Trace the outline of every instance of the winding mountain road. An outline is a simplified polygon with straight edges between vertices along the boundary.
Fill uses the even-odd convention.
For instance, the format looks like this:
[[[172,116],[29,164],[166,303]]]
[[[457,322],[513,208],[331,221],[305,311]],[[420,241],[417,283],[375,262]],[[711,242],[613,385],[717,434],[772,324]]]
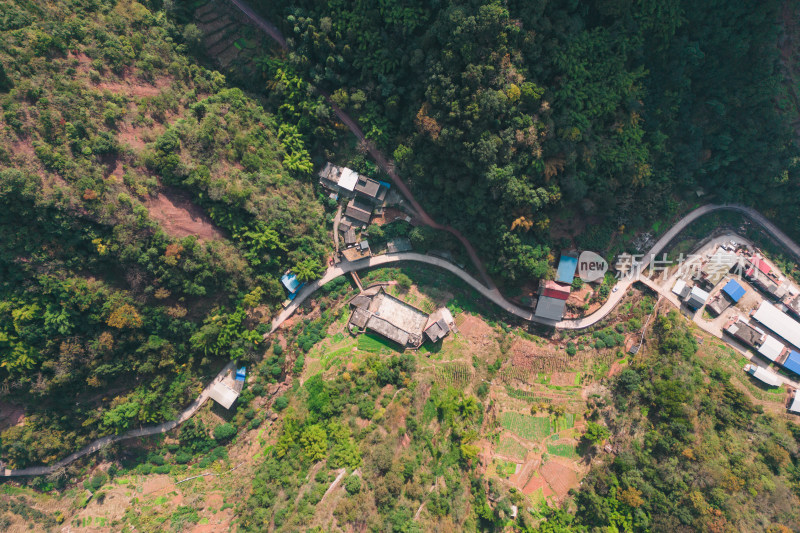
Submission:
[[[470,259],[486,285],[492,290],[498,291],[476,251],[467,238],[458,229],[437,222],[429,215],[417,200],[405,182],[396,171],[394,165],[376,146],[371,140],[367,139],[358,122],[333,102],[328,94],[316,87],[317,92],[322,95],[339,119],[363,145],[376,163],[391,179],[395,185],[410,204],[421,222],[433,228],[451,233],[464,247]],[[230,0],[256,27],[262,30],[280,45],[283,50],[288,49],[287,42],[275,25],[271,23],[259,15],[243,0]]]
[[[96,440],[80,450],[49,466],[37,466],[17,470],[5,469],[0,470],[0,477],[14,477],[48,475],[64,467],[68,464],[80,458],[100,450],[104,447],[123,440],[165,433],[173,429],[193,416],[208,399],[212,387],[226,376],[228,372],[235,368],[234,362],[230,362],[221,370],[215,378],[187,408],[182,412],[178,418],[157,425],[140,428],[118,435],[110,435]]]
[[[636,261],[630,273],[618,282],[616,291],[611,293],[608,299],[601,308],[588,316],[572,320],[553,321],[536,317],[531,309],[523,308],[505,299],[498,290],[487,287],[456,265],[441,258],[412,252],[393,253],[370,257],[351,262],[343,262],[329,268],[321,279],[307,284],[297,295],[290,305],[274,319],[270,333],[274,332],[310,296],[320,288],[331,281],[350,272],[404,261],[419,262],[435,266],[446,270],[462,279],[483,296],[511,314],[525,320],[562,329],[571,329],[576,330],[590,327],[606,317],[622,299],[631,285],[641,278],[640,274],[666,249],[667,245],[695,220],[714,211],[727,210],[739,212],[763,227],[770,235],[800,260],[800,247],[775,225],[754,209],[740,205],[722,205],[711,204],[697,208],[687,214],[662,236],[640,260]]]
[[[708,205],[700,207],[687,214],[657,241],[647,254],[635,263],[629,275],[622,279],[603,306],[591,315],[579,319],[556,322],[535,317],[532,310],[520,307],[505,299],[490,278],[472,245],[458,230],[438,223],[423,209],[387,158],[365,137],[358,124],[330,100],[329,96],[322,93],[339,118],[366,147],[379,166],[389,175],[426,225],[450,232],[463,244],[484,282],[482,283],[454,264],[440,258],[411,252],[380,255],[352,262],[344,262],[329,268],[321,279],[307,284],[298,294],[290,305],[276,317],[272,324],[271,333],[278,329],[308,297],[329,282],[350,272],[405,261],[425,263],[446,270],[462,279],[483,296],[508,312],[524,320],[564,329],[584,329],[602,320],[613,310],[640,275],[679,233],[699,217],[715,211],[728,210],[739,212],[761,226],[800,261],[800,246],[792,240],[773,223],[754,209],[740,205]],[[176,419],[152,426],[132,430],[120,435],[110,435],[96,440],[80,450],[49,466],[37,466],[16,470],[0,468],[0,477],[34,476],[51,474],[80,458],[100,450],[105,446],[128,439],[164,433],[173,429],[196,413],[209,397],[211,388],[235,366],[231,361],[188,407]],[[287,49],[287,43],[277,28],[254,12],[243,0],[231,0],[252,22],[276,41],[283,49]],[[676,305],[681,306],[669,293],[647,279],[642,277],[644,283]]]

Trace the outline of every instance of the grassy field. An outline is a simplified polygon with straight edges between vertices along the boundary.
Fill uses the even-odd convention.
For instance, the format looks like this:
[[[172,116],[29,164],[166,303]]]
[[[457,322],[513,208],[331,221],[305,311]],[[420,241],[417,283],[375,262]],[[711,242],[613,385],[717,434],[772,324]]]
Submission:
[[[370,333],[363,334],[359,335],[357,344],[358,350],[371,353],[376,353],[395,354],[403,352],[398,345],[377,335],[374,335]]]
[[[500,417],[500,423],[502,427],[510,431],[523,438],[534,441],[540,440],[550,435],[552,431],[549,418],[545,417],[535,417],[513,412],[503,412]]]
[[[551,444],[547,443],[547,451],[549,454],[570,459],[573,459],[579,457],[576,451],[574,445],[570,444],[563,443]]]
[[[509,437],[502,437],[495,451],[498,455],[499,454],[517,459],[521,461],[524,460],[528,452],[527,448],[514,439]]]

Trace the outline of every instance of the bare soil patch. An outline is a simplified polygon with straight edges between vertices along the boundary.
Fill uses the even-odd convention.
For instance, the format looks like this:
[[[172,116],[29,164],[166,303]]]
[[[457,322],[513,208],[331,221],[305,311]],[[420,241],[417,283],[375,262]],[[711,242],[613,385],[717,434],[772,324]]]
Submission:
[[[202,240],[215,240],[223,237],[223,233],[215,226],[207,215],[197,206],[181,194],[173,191],[160,192],[156,198],[151,198],[144,202],[152,218],[157,221],[168,234],[178,238],[193,235]]]
[[[575,385],[576,373],[574,372],[554,372],[551,376],[550,381],[550,385],[557,386],[571,386]]]
[[[559,500],[563,500],[567,495],[569,490],[579,486],[578,474],[570,468],[552,459],[541,467],[539,471],[544,479],[550,486]]]
[[[12,403],[0,402],[0,431],[19,424],[23,422],[25,411],[23,407]]]
[[[114,93],[120,93],[134,97],[147,97],[156,96],[169,87],[172,83],[172,79],[167,77],[157,79],[153,84],[145,81],[130,77],[126,77],[121,81],[105,81],[97,84],[96,88],[100,90],[107,90]]]
[[[470,315],[468,315],[461,324],[458,325],[459,331],[464,336],[470,341],[479,344],[494,342],[495,330],[478,317]]]

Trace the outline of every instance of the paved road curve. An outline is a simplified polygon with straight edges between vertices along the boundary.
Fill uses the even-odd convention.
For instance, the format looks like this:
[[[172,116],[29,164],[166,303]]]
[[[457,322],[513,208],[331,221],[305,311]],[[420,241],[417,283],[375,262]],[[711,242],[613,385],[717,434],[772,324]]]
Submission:
[[[366,138],[357,121],[336,105],[324,91],[317,89],[331,107],[338,118],[364,146],[378,165],[390,178],[411,205],[419,219],[425,224],[433,228],[449,232],[461,242],[474,265],[487,286],[496,290],[493,280],[488,274],[482,261],[468,239],[458,230],[452,227],[438,223],[430,216],[416,199],[408,186],[396,171],[394,165],[376,146],[372,141]],[[263,30],[284,49],[288,49],[286,41],[278,29],[271,23],[259,15],[243,0],[230,0],[234,5],[259,28]]]
[[[506,311],[522,319],[536,323],[554,326],[560,329],[582,329],[592,326],[607,316],[622,299],[631,285],[639,278],[639,274],[647,268],[654,258],[658,257],[675,237],[690,224],[702,216],[715,211],[730,210],[739,212],[756,222],[800,260],[800,247],[770,221],[752,208],[739,205],[717,205],[711,204],[695,209],[685,216],[660,238],[636,265],[631,276],[626,277],[618,282],[616,292],[612,292],[608,299],[602,307],[590,315],[579,319],[556,322],[535,317],[532,310],[520,307],[504,298],[497,290],[488,288],[456,265],[440,258],[411,252],[379,255],[352,262],[344,262],[329,268],[323,278],[308,284],[298,293],[291,305],[278,315],[273,322],[271,332],[275,331],[314,292],[329,282],[352,271],[365,269],[403,261],[415,261],[443,268],[462,279],[482,295]]]

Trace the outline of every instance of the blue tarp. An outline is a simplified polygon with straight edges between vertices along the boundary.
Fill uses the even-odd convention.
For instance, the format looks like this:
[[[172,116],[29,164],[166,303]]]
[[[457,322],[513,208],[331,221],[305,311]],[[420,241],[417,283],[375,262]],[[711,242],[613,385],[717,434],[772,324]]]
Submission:
[[[287,273],[282,276],[281,279],[282,284],[285,286],[290,293],[295,293],[301,286],[299,281],[293,273]]]
[[[244,381],[245,379],[246,373],[246,369],[247,368],[243,367],[236,371],[235,380],[238,381]]]
[[[571,284],[573,281],[578,262],[578,258],[565,255],[561,255],[557,272],[556,281]]]
[[[790,353],[783,365],[787,369],[795,373],[796,374],[800,375],[800,353],[794,351],[790,351]]]
[[[739,283],[734,280],[730,280],[725,286],[723,290],[733,301],[735,303],[739,301],[746,291]]]
[[[392,188],[391,187],[391,184],[387,182],[383,181],[379,181],[379,183],[383,186],[384,186],[388,189]]]

